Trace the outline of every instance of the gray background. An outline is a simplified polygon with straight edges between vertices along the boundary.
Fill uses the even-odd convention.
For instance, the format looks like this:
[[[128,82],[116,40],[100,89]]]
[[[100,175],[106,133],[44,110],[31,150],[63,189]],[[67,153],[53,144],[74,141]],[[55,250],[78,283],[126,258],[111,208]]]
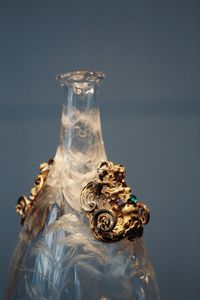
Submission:
[[[20,227],[19,218],[15,213],[15,204],[18,196],[24,193],[28,194],[39,164],[54,155],[58,141],[62,92],[54,78],[57,73],[80,69],[99,70],[107,73],[107,78],[102,85],[99,97],[104,138],[108,157],[114,161],[124,163],[127,167],[127,181],[134,189],[136,194],[148,204],[151,209],[151,222],[145,229],[145,241],[156,272],[160,288],[162,299],[200,299],[200,263],[199,259],[200,247],[200,227],[199,223],[200,203],[199,192],[200,142],[199,138],[200,126],[200,2],[179,0],[157,1],[116,1],[92,1],[32,0],[4,1],[0,0],[0,142],[1,175],[0,244],[0,290],[1,296],[5,285],[10,257],[14,248]]]

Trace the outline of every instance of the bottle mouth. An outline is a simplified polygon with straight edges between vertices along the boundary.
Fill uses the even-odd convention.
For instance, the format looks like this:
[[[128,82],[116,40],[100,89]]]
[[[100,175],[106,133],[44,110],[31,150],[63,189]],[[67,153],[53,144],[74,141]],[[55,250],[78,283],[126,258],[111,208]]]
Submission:
[[[87,71],[81,70],[79,71],[75,71],[63,74],[60,74],[56,76],[56,80],[57,78],[61,83],[61,85],[66,85],[76,83],[85,83],[89,82],[98,83],[103,79],[104,79],[105,75],[104,73],[95,71],[96,72],[91,71]]]

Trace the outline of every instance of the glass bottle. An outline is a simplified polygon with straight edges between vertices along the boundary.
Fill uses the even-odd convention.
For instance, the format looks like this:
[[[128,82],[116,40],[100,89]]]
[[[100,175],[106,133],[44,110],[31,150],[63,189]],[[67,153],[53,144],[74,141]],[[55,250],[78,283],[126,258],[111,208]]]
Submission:
[[[19,240],[13,256],[11,270],[5,299],[41,299],[56,300],[60,299],[95,300],[151,299],[155,300],[160,299],[155,275],[142,238],[138,238],[133,241],[126,239],[112,243],[104,243],[95,239],[92,235],[86,219],[81,212],[79,200],[82,188],[96,176],[96,171],[99,164],[107,159],[104,147],[102,135],[99,108],[96,99],[97,90],[104,76],[101,72],[78,71],[56,76],[65,90],[65,103],[63,107],[61,120],[60,141],[53,163],[49,163],[49,171],[43,187],[37,196],[34,205],[28,212],[19,236]]]

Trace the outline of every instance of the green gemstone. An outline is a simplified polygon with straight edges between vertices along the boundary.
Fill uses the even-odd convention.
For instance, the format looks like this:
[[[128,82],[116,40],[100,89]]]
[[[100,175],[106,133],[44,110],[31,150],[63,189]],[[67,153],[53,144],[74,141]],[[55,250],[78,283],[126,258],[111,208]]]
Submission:
[[[137,197],[133,194],[131,192],[129,199],[129,200],[135,204],[137,201]]]

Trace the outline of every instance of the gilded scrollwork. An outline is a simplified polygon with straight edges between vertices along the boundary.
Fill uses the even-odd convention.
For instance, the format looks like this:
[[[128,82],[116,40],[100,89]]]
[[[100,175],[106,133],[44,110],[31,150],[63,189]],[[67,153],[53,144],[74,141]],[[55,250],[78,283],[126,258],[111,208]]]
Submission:
[[[36,200],[37,196],[42,189],[46,180],[48,174],[50,169],[50,167],[53,163],[53,159],[50,159],[48,163],[41,163],[39,167],[40,173],[41,174],[37,175],[34,181],[34,185],[30,192],[29,198],[24,195],[20,196],[17,203],[16,207],[16,211],[21,217],[21,224],[23,224],[25,220],[27,215],[33,206]]]
[[[150,215],[147,206],[141,202],[138,202],[136,197],[132,194],[130,186],[129,188],[125,181],[125,167],[122,165],[117,165],[110,161],[103,161],[97,170],[98,178],[97,180],[90,182],[82,189],[80,200],[80,206],[87,214],[88,219],[89,217],[90,227],[94,236],[99,240],[106,242],[118,241],[126,237],[130,240],[134,240],[137,237],[141,237],[143,233],[143,225],[148,223]]]

